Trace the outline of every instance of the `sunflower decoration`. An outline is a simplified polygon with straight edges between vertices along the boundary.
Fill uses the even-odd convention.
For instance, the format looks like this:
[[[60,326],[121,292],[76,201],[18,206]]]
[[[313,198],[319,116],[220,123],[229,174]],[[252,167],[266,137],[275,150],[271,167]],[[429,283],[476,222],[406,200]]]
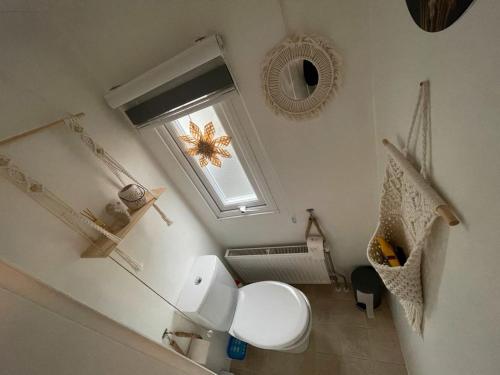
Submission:
[[[210,161],[215,167],[221,167],[222,163],[218,156],[225,158],[231,158],[231,154],[223,148],[228,147],[231,142],[231,137],[227,135],[222,136],[214,139],[215,132],[215,128],[212,122],[207,123],[204,128],[204,132],[202,133],[199,127],[191,121],[189,127],[191,135],[183,135],[179,137],[180,140],[192,146],[185,151],[187,155],[192,156],[201,155],[199,159],[199,163],[202,168],[208,165]]]

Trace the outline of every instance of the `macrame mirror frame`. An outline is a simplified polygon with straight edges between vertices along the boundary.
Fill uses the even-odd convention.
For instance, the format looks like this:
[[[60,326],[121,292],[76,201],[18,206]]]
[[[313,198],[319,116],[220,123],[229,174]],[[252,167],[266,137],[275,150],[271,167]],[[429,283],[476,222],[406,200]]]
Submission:
[[[299,120],[317,116],[329,99],[333,98],[337,92],[341,83],[341,58],[327,39],[316,35],[298,35],[287,38],[272,49],[267,55],[263,63],[262,74],[262,85],[267,103],[274,112],[294,120]],[[312,93],[304,99],[296,99],[291,97],[284,92],[280,78],[283,71],[288,64],[298,60],[306,60],[312,63],[317,72],[318,82]]]

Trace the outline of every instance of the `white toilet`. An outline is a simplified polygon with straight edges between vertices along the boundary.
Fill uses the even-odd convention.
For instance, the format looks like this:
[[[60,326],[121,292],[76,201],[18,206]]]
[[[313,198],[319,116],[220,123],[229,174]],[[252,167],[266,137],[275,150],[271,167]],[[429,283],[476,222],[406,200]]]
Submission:
[[[310,305],[305,295],[299,290],[287,284],[274,281],[266,281],[250,284],[238,289],[233,279],[218,257],[209,255],[197,258],[189,274],[179,297],[177,305],[180,310],[195,322],[208,329],[227,332],[233,336],[253,346],[264,349],[300,353],[307,349],[311,327],[311,312]]]

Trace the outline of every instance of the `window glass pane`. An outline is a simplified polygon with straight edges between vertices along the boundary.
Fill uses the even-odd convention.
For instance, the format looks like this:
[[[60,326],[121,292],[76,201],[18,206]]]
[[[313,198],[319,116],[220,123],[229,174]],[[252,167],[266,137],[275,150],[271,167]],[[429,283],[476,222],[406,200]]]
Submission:
[[[202,174],[210,184],[224,206],[240,204],[246,204],[253,201],[258,201],[257,195],[237,155],[233,146],[234,138],[229,146],[225,146],[225,150],[229,152],[231,156],[230,158],[225,158],[218,156],[222,163],[221,167],[214,166],[210,163],[204,167],[200,167],[199,161],[200,155],[190,156],[186,155],[197,172]],[[177,139],[181,135],[191,135],[189,128],[190,121],[194,122],[203,133],[206,124],[212,122],[215,129],[214,139],[227,134],[227,133],[213,106],[210,106],[180,118],[168,125],[176,132],[176,140],[183,151],[194,146]]]

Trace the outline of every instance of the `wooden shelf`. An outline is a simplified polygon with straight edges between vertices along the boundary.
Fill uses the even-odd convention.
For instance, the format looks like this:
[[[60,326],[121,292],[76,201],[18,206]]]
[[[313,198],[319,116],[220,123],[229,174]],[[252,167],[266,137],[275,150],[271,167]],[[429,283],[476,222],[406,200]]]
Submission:
[[[151,189],[152,195],[146,192],[148,201],[143,207],[135,211],[131,212],[131,219],[129,224],[114,234],[123,240],[130,231],[140,220],[149,209],[153,206],[157,199],[166,189],[164,188]],[[87,248],[85,252],[80,256],[83,258],[104,258],[110,255],[112,251],[116,248],[118,244],[104,236],[102,236],[93,244]]]

